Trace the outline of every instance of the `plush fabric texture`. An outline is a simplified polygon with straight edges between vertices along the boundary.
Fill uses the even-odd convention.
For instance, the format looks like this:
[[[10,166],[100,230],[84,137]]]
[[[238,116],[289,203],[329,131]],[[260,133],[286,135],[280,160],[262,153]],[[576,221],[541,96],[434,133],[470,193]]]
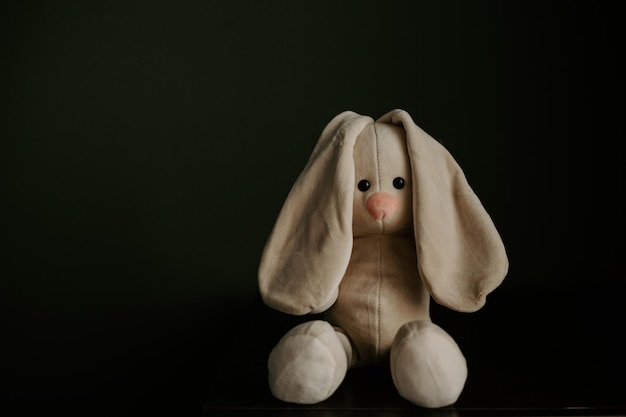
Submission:
[[[420,273],[433,298],[439,303],[457,311],[472,312],[482,307],[486,300],[486,296],[502,282],[508,270],[508,261],[502,241],[492,221],[468,183],[462,170],[446,149],[415,124],[406,111],[394,110],[381,117],[378,121],[403,126],[406,131],[408,150],[412,164],[415,197],[413,206],[414,226]]]
[[[458,346],[451,336],[438,326],[429,321],[415,321],[406,324],[398,331],[391,350],[390,364],[393,381],[402,397],[414,403],[429,408],[437,408],[454,403],[462,392],[467,376],[467,368],[466,361]]]
[[[352,112],[344,112],[335,117],[324,130],[306,166],[289,193],[263,253],[259,269],[259,285],[264,300],[270,306],[287,313],[299,315],[323,311],[335,301],[339,284],[348,264],[352,246],[352,205],[354,182],[354,165],[352,153],[357,136],[372,119]]]
[[[267,242],[259,266],[259,287],[262,298],[268,306],[290,314],[325,313],[326,326],[317,322],[305,323],[280,341],[269,357],[269,382],[275,396],[287,402],[316,403],[332,395],[345,375],[344,366],[390,365],[395,384],[401,396],[422,407],[440,407],[455,402],[463,387],[467,373],[465,359],[452,338],[430,321],[429,310],[430,299],[457,311],[472,312],[483,306],[487,295],[499,285],[507,273],[508,263],[504,246],[492,221],[468,183],[460,167],[444,147],[417,126],[404,110],[393,110],[377,120],[348,111],[338,114],[324,129],[306,166],[289,193]]]
[[[350,363],[351,353],[349,342],[344,334],[336,331],[327,321],[311,321],[297,326],[284,335],[270,354],[268,361],[270,388],[273,395],[282,400],[294,403],[307,404],[316,403],[327,399],[337,388],[343,380]]]

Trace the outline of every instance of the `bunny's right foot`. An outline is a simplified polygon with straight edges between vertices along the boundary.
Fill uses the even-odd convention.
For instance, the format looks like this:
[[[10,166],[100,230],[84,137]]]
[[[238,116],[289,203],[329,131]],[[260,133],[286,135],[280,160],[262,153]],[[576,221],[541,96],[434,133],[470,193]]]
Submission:
[[[344,379],[350,360],[349,343],[345,335],[337,332],[328,322],[319,320],[300,324],[285,334],[270,354],[268,362],[269,382],[272,394],[277,398],[286,402],[304,404],[313,404],[323,401],[332,395]]]
[[[451,337],[440,327],[428,321],[415,321],[406,324],[399,330],[392,345],[390,359],[393,380],[401,396],[419,406],[429,408],[436,408],[446,406],[455,402],[463,389],[467,375],[467,368],[466,361],[458,346]]]

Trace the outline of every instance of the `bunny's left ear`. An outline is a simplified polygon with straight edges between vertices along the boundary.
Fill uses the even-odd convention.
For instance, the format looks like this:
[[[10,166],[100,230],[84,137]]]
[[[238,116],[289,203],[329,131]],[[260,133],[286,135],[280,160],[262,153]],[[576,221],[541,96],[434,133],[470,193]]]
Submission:
[[[258,271],[259,288],[264,302],[271,307],[286,313],[300,315],[325,311],[336,300],[339,284],[347,268],[352,250],[352,229],[354,178],[355,174],[353,153],[356,140],[366,125],[373,123],[373,119],[347,110],[334,117],[323,131],[306,166],[294,184],[285,201],[264,249]]]
[[[377,121],[403,126],[406,132],[408,152],[410,157],[413,183],[413,217],[419,270],[423,280],[433,297],[438,303],[458,311],[470,312],[481,308],[486,300],[486,296],[502,282],[508,270],[508,261],[503,243],[491,219],[468,183],[460,167],[444,147],[415,124],[407,111],[397,109],[386,114]]]

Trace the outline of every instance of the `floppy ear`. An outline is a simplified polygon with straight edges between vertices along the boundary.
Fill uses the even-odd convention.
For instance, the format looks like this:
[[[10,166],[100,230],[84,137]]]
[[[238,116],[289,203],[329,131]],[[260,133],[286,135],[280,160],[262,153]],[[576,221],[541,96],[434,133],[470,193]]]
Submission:
[[[408,150],[412,167],[414,227],[419,270],[423,280],[433,297],[438,303],[458,311],[471,312],[479,309],[484,305],[487,295],[501,283],[508,270],[508,261],[503,243],[490,217],[469,185],[460,167],[444,147],[415,124],[407,112],[396,109],[382,116],[378,121],[404,126],[406,133]]]
[[[373,123],[373,119],[347,111],[334,117],[324,129],[307,164],[290,191],[267,242],[261,258],[258,277],[261,296],[267,305],[287,313],[299,315],[326,310],[336,300],[339,284],[347,268],[352,248],[352,225],[354,182],[354,165],[353,152],[356,139],[367,124]]]

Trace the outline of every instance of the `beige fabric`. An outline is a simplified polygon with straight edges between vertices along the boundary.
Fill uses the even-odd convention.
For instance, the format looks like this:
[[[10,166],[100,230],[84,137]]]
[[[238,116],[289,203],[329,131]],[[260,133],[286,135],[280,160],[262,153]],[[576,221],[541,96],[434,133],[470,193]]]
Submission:
[[[354,363],[359,366],[370,365],[386,365],[390,349],[397,332],[401,326],[410,321],[419,320],[429,320],[429,295],[421,281],[417,271],[414,242],[411,233],[363,236],[355,238],[351,262],[341,283],[337,301],[325,314],[326,319],[346,332],[355,347],[356,355]]]
[[[347,267],[352,247],[352,206],[354,183],[354,165],[352,153],[356,138],[366,125],[374,122],[371,118],[348,111],[337,115],[325,128],[306,166],[290,191],[267,243],[259,266],[259,286],[262,297],[269,306],[287,313],[299,315],[326,310],[335,300],[339,284]]]
[[[415,321],[406,324],[400,329],[393,343],[390,358],[390,368],[394,384],[402,397],[422,407],[433,408],[443,407],[456,402],[464,387],[468,372],[465,358],[456,343],[449,334],[432,322],[422,321]]]
[[[394,380],[401,395],[418,405],[437,408],[455,401],[463,387],[467,373],[465,359],[450,336],[430,322],[429,305],[431,295],[438,302],[458,311],[474,311],[484,304],[486,295],[500,284],[507,272],[508,263],[504,247],[495,226],[467,182],[461,169],[444,147],[418,127],[404,110],[393,110],[377,120],[351,112],[340,113],[324,129],[308,163],[289,193],[266,245],[259,265],[259,288],[266,305],[291,314],[302,314],[325,311],[326,325],[317,322],[312,329],[325,328],[328,332],[291,332],[278,343],[269,360],[269,379],[274,395],[287,402],[314,403],[330,396],[343,378],[344,362],[350,366],[391,363]],[[340,357],[342,365],[337,368],[334,357]]]
[[[353,152],[357,137],[374,119],[347,110],[336,116],[324,129],[306,167],[290,191],[264,249],[259,268],[259,286],[262,297],[269,306],[287,313],[299,315],[324,311],[335,301],[341,280],[348,267],[353,245],[352,224],[355,175]],[[405,110],[392,110],[377,121],[402,126],[406,132],[408,151],[412,169],[414,230],[419,271],[426,286],[436,301],[457,311],[475,311],[484,304],[486,295],[500,284],[507,272],[508,262],[503,244],[493,223],[467,182],[461,169],[446,149],[416,125]]]
[[[402,125],[406,131],[408,148],[412,166],[414,186],[413,210],[415,235],[420,274],[434,299],[439,303],[457,311],[472,312],[484,305],[486,296],[502,282],[508,270],[508,262],[503,243],[492,221],[468,183],[462,170],[446,149],[415,124],[407,112],[400,110],[394,110],[381,117],[378,122]]]
[[[334,393],[343,380],[351,360],[351,349],[348,341],[342,333],[335,331],[328,322],[317,320],[300,324],[285,334],[271,352],[268,359],[268,380],[272,394],[277,398],[287,402],[302,404],[310,404],[319,402],[324,400]]]

